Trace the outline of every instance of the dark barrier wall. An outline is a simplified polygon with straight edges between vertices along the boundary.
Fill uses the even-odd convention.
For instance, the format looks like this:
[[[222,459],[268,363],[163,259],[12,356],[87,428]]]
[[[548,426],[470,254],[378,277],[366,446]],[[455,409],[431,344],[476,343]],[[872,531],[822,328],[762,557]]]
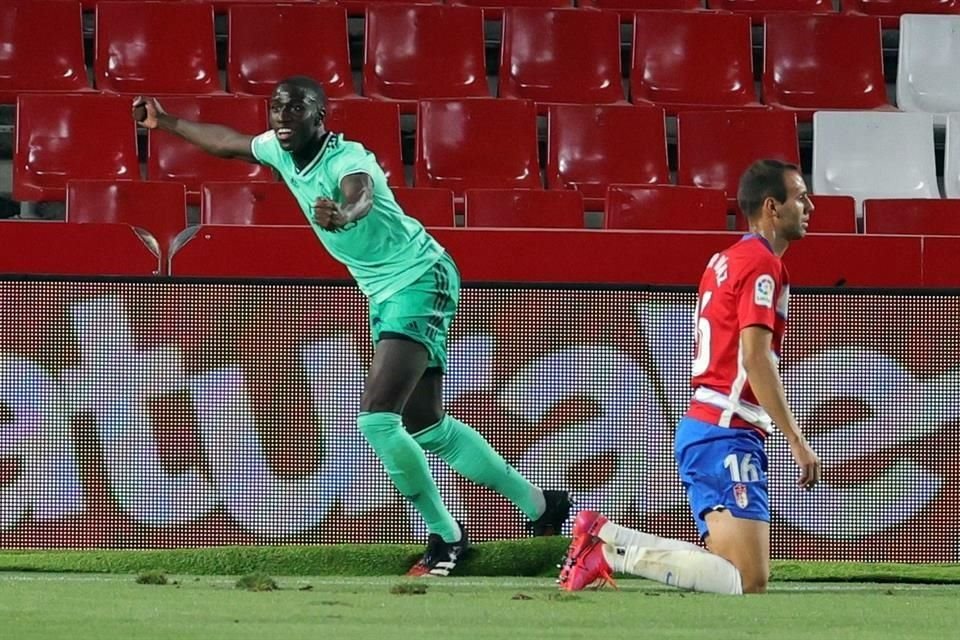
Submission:
[[[364,301],[353,286],[280,282],[83,281],[0,281],[0,547],[155,547],[261,543],[406,542],[423,539],[423,526],[397,495],[353,425],[365,368],[371,356]],[[529,477],[545,487],[569,487],[582,508],[598,508],[622,522],[668,536],[695,537],[672,457],[672,430],[687,401],[694,295],[690,290],[647,289],[519,288],[468,286],[451,340],[447,398],[451,412],[474,425]],[[907,561],[958,561],[958,478],[960,474],[958,331],[960,294],[795,292],[782,368],[794,408],[825,463],[825,483],[811,494],[798,490],[787,446],[776,436],[769,443],[775,557]],[[499,497],[461,481],[440,464],[434,464],[445,499],[478,540],[522,536],[522,516]]]

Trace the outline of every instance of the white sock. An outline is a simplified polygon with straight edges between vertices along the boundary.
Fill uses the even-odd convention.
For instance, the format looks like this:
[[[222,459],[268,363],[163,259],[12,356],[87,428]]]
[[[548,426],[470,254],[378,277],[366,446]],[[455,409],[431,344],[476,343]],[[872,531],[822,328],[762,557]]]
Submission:
[[[634,546],[652,549],[682,550],[707,553],[706,549],[694,544],[679,540],[664,538],[618,525],[608,521],[600,529],[597,536],[605,542],[618,547],[627,547]]]
[[[603,548],[605,558],[613,570],[638,576],[682,589],[710,593],[737,595],[742,594],[741,576],[738,571],[731,563],[717,555],[701,550],[654,549],[635,546],[613,546],[606,543]]]

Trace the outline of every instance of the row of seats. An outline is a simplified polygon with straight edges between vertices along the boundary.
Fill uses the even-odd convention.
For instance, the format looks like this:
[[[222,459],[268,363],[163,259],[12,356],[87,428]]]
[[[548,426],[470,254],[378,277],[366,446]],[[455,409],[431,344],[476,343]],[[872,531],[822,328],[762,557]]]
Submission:
[[[709,256],[735,242],[739,235],[729,232],[538,229],[435,229],[430,232],[454,256],[466,282],[514,282],[696,285]],[[792,245],[788,257],[792,285],[799,286],[909,287],[955,287],[960,277],[960,237],[818,234]],[[170,275],[233,278],[301,278],[348,281],[347,271],[321,248],[311,229],[300,226],[204,225],[188,229],[168,263]],[[31,246],[33,251],[0,251],[0,274],[155,275],[161,262],[129,225],[104,223],[78,224],[42,222],[0,222],[0,246]]]
[[[633,103],[662,105],[669,113],[692,108],[761,108],[754,82],[749,16],[728,13],[644,11],[633,14],[633,47],[628,96]],[[489,97],[482,9],[460,6],[381,4],[366,9],[363,95],[400,102],[403,111],[413,113],[420,98]],[[765,16],[763,104],[793,110],[805,121],[818,109],[891,109],[882,68],[881,24],[877,17],[857,15],[802,15],[784,13]],[[539,103],[623,103],[619,21],[615,12],[517,7],[504,11],[498,97],[531,99]],[[216,62],[213,7],[198,3],[144,3],[105,2],[97,4],[94,85],[102,91],[130,94],[223,94]],[[317,77],[332,98],[356,97],[350,63],[346,10],[336,5],[303,3],[277,6],[253,3],[230,7],[226,87],[231,93],[267,95],[283,77],[302,72]],[[61,0],[13,0],[0,6],[0,41],[10,43],[10,53],[0,57],[0,100],[10,103],[24,91],[91,91],[84,66],[80,4]],[[909,45],[901,62],[905,106],[938,112],[960,110],[960,91],[951,82],[960,67],[959,48],[944,46],[956,41],[960,16],[909,16],[903,19]]]
[[[136,131],[130,115],[130,99],[115,95],[25,94],[19,97],[13,172],[13,196],[20,201],[63,200],[68,179],[140,179]],[[524,100],[467,99],[419,102],[413,185],[451,189],[458,199],[470,188],[542,188],[535,106]],[[931,114],[823,111],[815,116],[812,192],[825,195],[852,195],[860,202],[869,198],[939,198]],[[670,184],[664,110],[626,105],[551,105],[547,115],[546,187],[578,190],[590,211],[602,208],[609,184]],[[722,190],[733,208],[740,174],[756,158],[771,157],[799,164],[796,115],[781,110],[685,111],[677,116],[677,184]],[[273,173],[267,167],[213,157],[167,132],[151,132],[148,138],[147,178],[186,184],[189,203],[199,204],[201,183],[216,181],[274,181]],[[405,185],[400,146],[400,116],[397,105],[371,100],[332,101],[327,126],[363,143],[377,155],[393,187]],[[163,106],[184,118],[222,123],[253,135],[267,128],[266,103],[262,97],[165,97]],[[945,169],[945,196],[960,197],[960,113],[948,117]]]

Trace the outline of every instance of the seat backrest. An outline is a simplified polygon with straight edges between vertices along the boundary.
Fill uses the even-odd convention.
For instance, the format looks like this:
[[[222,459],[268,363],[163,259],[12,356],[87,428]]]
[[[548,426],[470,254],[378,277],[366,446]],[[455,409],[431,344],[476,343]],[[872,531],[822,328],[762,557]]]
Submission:
[[[868,234],[921,235],[945,235],[960,236],[960,200],[944,199],[933,200],[929,199],[869,199],[864,202],[864,230]]]
[[[794,114],[783,111],[740,110],[736,111],[697,111],[681,112],[677,118],[677,184],[721,189],[725,191],[729,200],[735,201],[740,178],[748,166],[758,159],[765,158],[799,164],[800,158],[796,119]]]
[[[89,90],[84,60],[81,9],[78,3],[59,0],[9,0],[0,4],[0,41],[5,49],[0,56],[0,104],[14,104],[18,93],[26,91],[78,91]]]
[[[568,190],[491,189],[472,189],[465,192],[465,202],[464,221],[466,227],[554,228],[581,229],[585,227],[583,197],[579,192]]]
[[[452,190],[444,188],[410,187],[396,187],[392,189],[396,200],[405,214],[418,220],[426,227],[455,227],[454,194]]]
[[[843,0],[842,4],[844,13],[863,14],[880,17],[883,28],[888,29],[898,29],[900,18],[905,14],[954,14],[960,12],[960,0]]]
[[[416,139],[415,186],[451,188],[458,196],[467,188],[541,188],[537,143],[536,111],[533,102],[521,100],[466,99],[462,100],[428,100],[419,102]]]
[[[933,122],[931,114],[919,113],[847,112],[819,111],[813,117],[813,143],[812,192],[819,194],[841,194],[853,196],[858,202],[858,211],[862,211],[863,200],[871,198],[939,198],[935,160]]]
[[[405,184],[401,145],[400,112],[399,106],[395,103],[372,100],[351,99],[347,100],[332,100],[327,103],[327,113],[324,123],[327,130],[343,133],[347,139],[357,141],[374,154],[392,186],[401,186]]]
[[[930,15],[904,15],[900,21],[897,81],[896,85],[897,105],[901,110],[940,113],[960,111],[960,16]]]
[[[945,156],[944,163],[944,195],[948,198],[960,198],[960,113],[951,113],[946,116]]]
[[[656,230],[684,230],[727,231],[727,202],[723,190],[671,185],[612,185],[608,188],[605,206],[604,229]]]
[[[639,10],[697,11],[703,9],[703,0],[577,0],[577,7],[612,10],[618,12],[622,22],[632,22],[634,13]]]
[[[201,94],[222,93],[216,60],[213,6],[207,4],[183,2],[99,2],[96,7],[96,23],[94,72],[96,85],[99,90],[131,94]]]
[[[174,238],[187,227],[186,193],[183,184],[165,182],[135,181],[72,180],[67,183],[66,198],[66,221],[74,223],[116,223],[127,224],[149,233],[157,243],[164,265]]]
[[[363,95],[376,98],[409,101],[434,98],[489,97],[485,60],[483,11],[479,8],[432,5],[375,5],[368,6],[365,25],[365,56],[363,70]]]
[[[814,233],[829,233],[854,234],[858,232],[856,205],[854,198],[850,196],[834,195],[811,195],[810,198],[813,204],[814,208],[809,225],[809,230]],[[736,216],[735,229],[742,231],[747,231],[749,227],[746,217],[739,212]]]
[[[64,200],[66,183],[70,179],[101,179],[140,180],[140,170],[137,155],[136,126],[130,115],[131,101],[126,97],[95,94],[88,95],[28,93],[18,96],[13,161],[13,198],[19,201]]]
[[[321,84],[329,99],[356,95],[350,67],[346,9],[336,5],[297,4],[293,5],[246,4],[229,8],[227,83],[231,92],[261,95],[270,95],[279,81],[294,75],[308,75]],[[296,33],[310,34],[310,37],[290,37]]]
[[[614,13],[560,9],[518,8],[506,9],[503,13],[499,92],[500,97],[532,99],[541,102],[576,103],[611,103],[624,101],[621,73],[619,17]]]
[[[309,224],[300,206],[285,184],[277,182],[203,182],[201,189],[201,223],[217,225],[290,225],[301,226]]]
[[[109,223],[73,224],[63,222],[5,221],[0,224],[0,247],[30,247],[26,251],[0,250],[0,273],[109,276],[113,275],[150,276],[159,272],[159,259],[147,246],[130,225]]]
[[[834,108],[845,109],[871,109],[888,104],[882,64],[881,28],[879,19],[866,16],[769,14],[764,19],[764,58],[763,85],[764,103],[806,109]]]
[[[710,9],[726,11],[748,15],[755,24],[762,24],[762,18],[769,13],[796,13],[811,14],[834,13],[833,0],[709,0],[708,5]]]
[[[548,114],[547,184],[550,189],[566,189],[575,188],[584,194],[588,207],[602,207],[608,185],[615,183],[644,184],[669,183],[670,179],[667,158],[664,111],[658,108],[612,105],[551,105]]]
[[[183,139],[165,131],[153,130],[149,133],[147,172],[149,179],[179,182],[186,184],[189,204],[199,204],[200,183],[211,181],[234,181],[241,180],[274,181],[273,173],[269,167],[234,159],[226,159],[213,156]],[[265,98],[252,96],[178,96],[164,98],[161,103],[168,112],[186,119],[225,125],[245,134],[257,135],[267,129],[267,103]]]
[[[670,112],[676,111],[670,106],[701,105],[719,105],[733,107],[757,103],[753,77],[750,20],[746,16],[700,12],[643,11],[635,13],[632,66],[630,77],[631,96],[634,101],[644,100],[667,107]]]

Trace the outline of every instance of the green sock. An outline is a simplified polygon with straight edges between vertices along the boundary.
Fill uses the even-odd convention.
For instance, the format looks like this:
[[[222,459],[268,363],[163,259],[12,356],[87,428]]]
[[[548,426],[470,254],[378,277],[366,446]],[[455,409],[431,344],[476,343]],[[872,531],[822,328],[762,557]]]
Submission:
[[[544,513],[545,507],[543,492],[525,478],[495,451],[482,435],[469,426],[446,414],[441,421],[412,436],[424,449],[437,455],[457,472],[476,483],[493,489],[511,501],[531,520],[536,520]]]
[[[357,423],[361,433],[374,450],[397,489],[405,498],[411,502],[423,518],[430,532],[438,534],[447,542],[457,542],[461,536],[460,528],[443,503],[436,484],[430,472],[424,453],[403,427],[401,415],[387,412],[365,413],[359,415]]]

